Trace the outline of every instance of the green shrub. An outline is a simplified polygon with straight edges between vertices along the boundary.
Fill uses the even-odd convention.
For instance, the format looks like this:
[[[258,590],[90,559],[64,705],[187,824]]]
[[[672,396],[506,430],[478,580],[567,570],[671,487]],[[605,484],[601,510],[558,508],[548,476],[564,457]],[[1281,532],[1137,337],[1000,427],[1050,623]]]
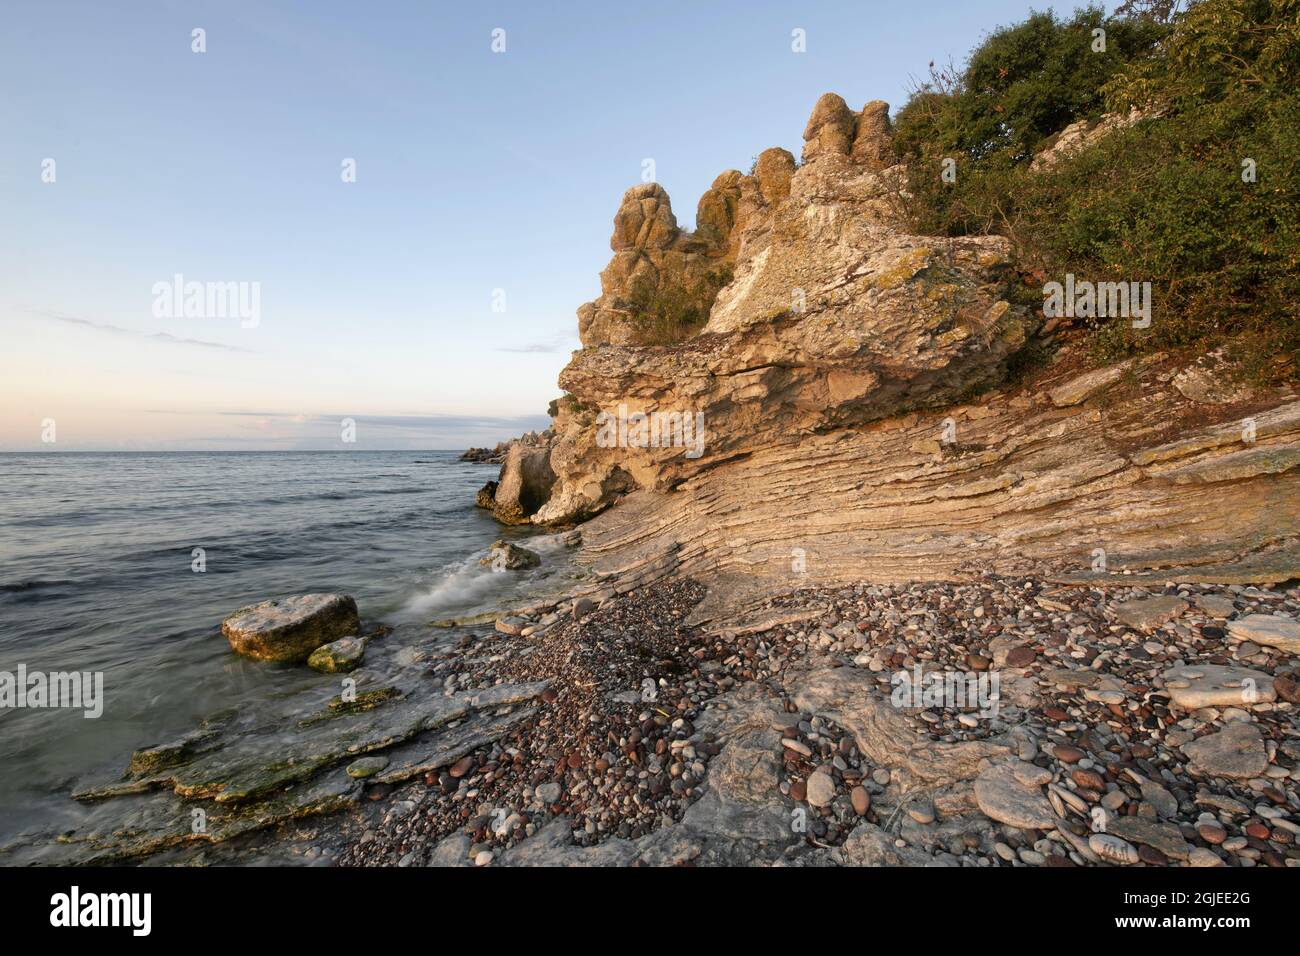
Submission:
[[[1021,95],[994,98],[975,90],[1004,67],[1014,77],[1037,52],[1075,48],[1055,33],[1077,34],[1098,11],[1083,11],[1064,24],[1037,13],[1024,24],[995,34],[976,50],[964,75],[949,73],[919,90],[900,113],[897,148],[909,167],[912,197],[907,212],[918,231],[948,235],[999,233],[1009,236],[1025,269],[1056,280],[1068,272],[1095,281],[1151,281],[1154,304],[1151,328],[1136,331],[1127,321],[1100,320],[1092,345],[1095,357],[1107,360],[1152,349],[1205,348],[1233,339],[1261,377],[1293,376],[1300,349],[1300,124],[1300,0],[1202,0],[1175,17],[1172,33],[1145,18],[1126,34],[1114,19],[1104,21],[1108,39],[1128,35],[1132,43],[1115,45],[1116,59],[1068,78],[1048,70]],[[1092,117],[1101,102],[1114,112],[1140,106],[1151,118],[1114,132],[1043,172],[1029,169],[1031,153],[1043,144],[1043,124]],[[946,154],[958,158],[956,183],[942,182],[939,163]],[[1253,159],[1258,181],[1243,181],[1243,161]],[[1062,86],[1057,96],[1040,87],[1049,80]]]
[[[698,331],[707,321],[710,310],[718,292],[733,279],[732,266],[725,265],[689,285],[660,281],[645,273],[633,281],[621,305],[628,310],[636,326],[641,345],[661,345],[679,343]]]

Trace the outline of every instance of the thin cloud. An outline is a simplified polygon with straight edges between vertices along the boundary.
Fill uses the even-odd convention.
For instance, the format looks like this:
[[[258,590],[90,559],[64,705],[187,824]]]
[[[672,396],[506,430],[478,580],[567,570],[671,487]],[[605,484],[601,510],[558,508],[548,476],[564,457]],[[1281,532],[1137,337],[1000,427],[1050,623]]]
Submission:
[[[576,338],[571,331],[566,330],[553,334],[550,339],[518,346],[498,346],[494,351],[527,354],[551,354],[563,351],[571,351]]]
[[[251,353],[252,350],[216,342],[178,336],[163,332],[147,332],[62,314],[46,310],[28,310],[30,314],[60,322],[85,327],[113,334],[147,339],[168,344],[187,345],[241,353]]]
[[[360,424],[385,427],[408,428],[446,427],[463,428],[519,428],[527,430],[549,425],[549,417],[535,415],[513,416],[479,416],[442,414],[420,415],[390,415],[340,414],[334,415],[226,410],[212,413],[224,417],[242,417],[283,421],[295,424],[327,424],[333,426],[345,418],[350,418]],[[161,410],[145,410],[166,413]]]

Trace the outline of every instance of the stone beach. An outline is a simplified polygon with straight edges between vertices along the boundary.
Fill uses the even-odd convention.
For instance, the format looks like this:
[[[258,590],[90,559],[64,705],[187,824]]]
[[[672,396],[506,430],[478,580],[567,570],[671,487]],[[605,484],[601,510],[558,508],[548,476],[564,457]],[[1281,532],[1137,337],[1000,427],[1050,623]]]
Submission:
[[[689,581],[656,589],[657,598],[615,597],[580,622],[557,622],[539,639],[492,635],[482,653],[498,660],[490,679],[548,680],[538,717],[459,764],[387,793],[352,829],[361,832],[337,857],[338,863],[419,865],[742,863],[792,865],[1300,865],[1300,749],[1294,700],[1250,696],[1236,683],[1233,700],[1189,710],[1174,704],[1166,675],[1203,668],[1231,682],[1244,664],[1264,678],[1294,673],[1295,658],[1232,640],[1221,623],[1229,601],[1233,620],[1261,613],[1285,622],[1300,616],[1300,591],[1275,592],[1251,587],[1061,588],[1030,580],[988,578],[978,582],[800,591],[756,611],[759,618],[799,608],[803,621],[730,635],[680,625],[703,589]],[[913,667],[966,672],[977,657],[1002,677],[998,716],[962,722],[971,709],[893,707],[890,676]],[[1153,612],[1176,603],[1179,612],[1144,630],[1123,622],[1149,601]]]

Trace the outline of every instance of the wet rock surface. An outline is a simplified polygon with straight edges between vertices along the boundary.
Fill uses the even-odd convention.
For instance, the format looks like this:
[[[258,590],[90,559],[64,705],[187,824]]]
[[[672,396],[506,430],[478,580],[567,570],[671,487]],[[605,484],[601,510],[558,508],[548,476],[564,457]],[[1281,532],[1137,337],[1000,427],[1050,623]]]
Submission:
[[[306,594],[263,602],[238,610],[222,623],[222,632],[235,652],[259,660],[283,662],[302,662],[317,648],[336,639],[356,634],[359,628],[359,619],[355,601],[349,596],[338,594]]]

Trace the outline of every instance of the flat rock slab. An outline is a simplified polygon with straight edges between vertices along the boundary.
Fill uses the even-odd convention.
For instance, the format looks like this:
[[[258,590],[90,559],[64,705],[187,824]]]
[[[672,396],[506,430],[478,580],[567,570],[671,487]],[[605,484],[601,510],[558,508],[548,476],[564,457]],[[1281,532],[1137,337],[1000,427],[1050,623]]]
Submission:
[[[1230,636],[1242,640],[1248,640],[1256,644],[1270,646],[1292,655],[1300,655],[1300,623],[1292,619],[1263,614],[1251,614],[1239,620],[1229,622],[1227,626]]]
[[[1300,466],[1300,445],[1253,448],[1179,467],[1166,472],[1164,476],[1179,484],[1206,484],[1247,479],[1260,475],[1284,473]]]
[[[1051,780],[1051,772],[1032,764],[1018,760],[994,765],[980,773],[975,782],[975,798],[981,812],[995,821],[1022,829],[1052,830],[1057,826],[1057,819],[1042,791],[1042,786]]]
[[[335,593],[314,593],[267,601],[238,610],[222,623],[222,632],[235,652],[259,660],[295,663],[305,661],[316,648],[344,637],[356,635],[361,627],[356,604],[352,597]]]
[[[1127,372],[1133,362],[1127,362],[1083,374],[1049,391],[1049,398],[1056,407],[1066,407],[1079,404],[1106,388],[1119,381]]]
[[[1240,707],[1275,700],[1276,695],[1272,677],[1263,672],[1241,667],[1213,665],[1187,665],[1169,669],[1162,675],[1166,689],[1175,705],[1187,710],[1195,710],[1207,707]]]
[[[1196,604],[1201,611],[1215,619],[1228,619],[1236,610],[1234,602],[1230,597],[1219,595],[1199,595],[1196,599]]]
[[[1181,598],[1169,594],[1147,598],[1140,598],[1119,604],[1114,609],[1117,620],[1126,625],[1142,631],[1150,631],[1175,618],[1187,608],[1187,602]]]
[[[1268,764],[1267,750],[1260,731],[1252,724],[1242,721],[1232,721],[1221,731],[1198,739],[1184,745],[1182,749],[1193,765],[1211,776],[1239,779],[1255,778],[1263,774]]]
[[[975,777],[983,761],[1004,758],[1011,750],[1001,739],[974,740],[951,743],[920,741],[904,713],[880,693],[872,675],[857,668],[844,667],[810,671],[794,682],[790,695],[800,709],[831,719],[852,732],[860,750],[875,764],[882,767],[902,767],[923,781],[946,784]]]

